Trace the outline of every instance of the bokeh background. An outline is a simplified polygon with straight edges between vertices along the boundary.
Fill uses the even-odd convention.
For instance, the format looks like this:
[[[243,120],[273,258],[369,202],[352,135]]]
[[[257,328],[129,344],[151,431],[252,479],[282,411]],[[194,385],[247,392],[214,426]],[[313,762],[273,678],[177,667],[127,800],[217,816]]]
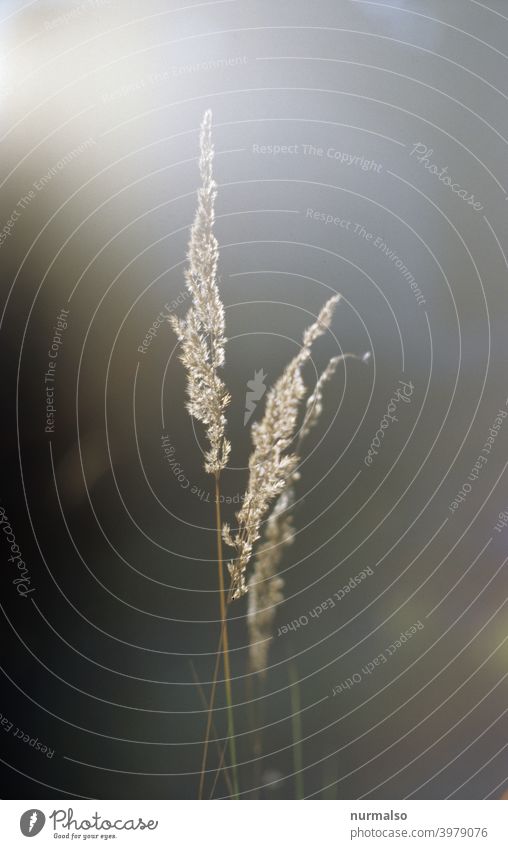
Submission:
[[[502,0],[398,0],[397,4],[359,0],[223,0],[219,2],[1,2],[1,148],[2,505],[28,568],[32,592],[21,597],[5,533],[1,544],[2,797],[193,798],[197,795],[208,698],[219,629],[212,480],[202,471],[203,434],[185,412],[185,377],[168,323],[152,328],[162,310],[183,316],[188,305],[182,273],[198,185],[198,131],[204,110],[213,109],[221,285],[229,337],[224,377],[233,398],[229,413],[231,468],[223,475],[224,519],[234,522],[235,502],[246,487],[250,437],[244,419],[247,384],[262,369],[267,389],[298,349],[302,333],[333,291],[343,296],[329,333],[316,343],[308,385],[335,353],[371,351],[368,364],[350,360],[327,387],[324,412],[303,460],[295,510],[296,540],[284,559],[285,601],[279,605],[264,684],[249,675],[245,598],[231,606],[229,627],[241,798],[500,798],[506,785],[506,567],[508,533],[498,516],[508,509],[506,482],[508,425],[502,420],[479,472],[470,476],[499,411],[507,411],[507,96],[508,10]],[[410,404],[401,404],[370,467],[363,461],[399,381],[413,385]],[[46,370],[61,310],[68,311],[55,358],[54,431],[46,432]],[[372,574],[318,615],[309,614],[367,568]],[[417,622],[422,626],[383,663],[364,669]],[[214,728],[220,741],[226,737],[223,685],[219,686]],[[206,787],[211,792],[219,754],[212,741]],[[438,178],[443,167],[477,208]],[[177,479],[162,446],[170,444],[181,470]],[[217,798],[231,795],[222,772],[213,791]],[[471,489],[454,510],[453,499],[469,480]],[[50,756],[29,743],[35,738],[55,753]]]

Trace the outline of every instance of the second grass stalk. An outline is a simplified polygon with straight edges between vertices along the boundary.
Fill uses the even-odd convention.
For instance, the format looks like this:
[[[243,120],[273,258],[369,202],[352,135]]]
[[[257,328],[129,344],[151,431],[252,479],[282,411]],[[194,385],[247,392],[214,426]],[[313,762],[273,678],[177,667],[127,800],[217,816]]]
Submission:
[[[222,633],[222,648],[224,672],[227,709],[227,719],[229,746],[232,770],[232,780],[235,796],[238,796],[239,789],[237,775],[236,744],[234,726],[234,718],[231,685],[231,676],[229,654],[229,646],[227,624],[226,596],[224,579],[222,545],[222,526],[220,504],[220,491],[219,476],[215,475],[216,522],[218,565],[218,574],[220,597],[221,629]]]

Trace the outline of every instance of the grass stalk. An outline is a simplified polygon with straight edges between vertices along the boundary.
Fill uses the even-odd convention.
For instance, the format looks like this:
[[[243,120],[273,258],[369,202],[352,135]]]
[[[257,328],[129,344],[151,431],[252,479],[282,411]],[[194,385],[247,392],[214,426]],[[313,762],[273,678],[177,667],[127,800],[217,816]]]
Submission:
[[[220,603],[221,629],[219,643],[217,650],[209,704],[201,769],[199,791],[199,799],[203,799],[204,784],[214,704],[221,658],[223,658],[226,698],[228,717],[227,723],[229,747],[231,754],[231,759],[233,786],[233,796],[237,799],[239,790],[237,776],[236,745],[234,727],[233,704],[232,700],[228,634],[227,627],[227,603],[224,580],[222,545],[222,528],[220,504],[220,491],[219,476],[215,475],[216,522],[218,565],[218,576]],[[224,749],[216,778],[220,772],[224,758],[225,749]]]
[[[212,722],[213,712],[219,667],[220,665],[223,636],[223,632],[221,627],[221,633],[216,653],[216,658],[209,704],[208,703],[207,723],[205,733],[205,739],[202,758],[198,797],[201,801],[203,795],[207,758]]]
[[[229,654],[229,647],[227,623],[226,594],[225,590],[222,545],[222,527],[220,503],[220,493],[219,474],[215,475],[216,520],[219,588],[222,637],[222,651],[224,670],[226,699],[227,705],[227,722],[232,773],[232,780],[235,798],[237,798],[239,790],[237,773],[236,744],[234,726],[233,704],[231,686],[231,676]]]
[[[293,765],[295,785],[295,793],[297,799],[304,799],[303,761],[302,740],[301,706],[297,667],[294,662],[290,662],[289,667],[291,712]]]
[[[215,775],[209,799],[212,800],[214,796],[215,791],[222,768],[223,768],[225,756],[228,744],[228,740],[226,740],[221,753],[218,766]],[[227,779],[228,787],[231,795],[233,795],[233,791],[230,777],[229,779],[228,771],[226,768],[225,773],[225,778]]]
[[[219,757],[219,763],[220,765],[219,772],[222,767],[224,761],[226,745],[221,748],[219,743],[218,734],[212,718],[210,724],[210,732],[213,736],[215,740]],[[190,661],[191,668],[196,686],[202,703],[207,711],[209,709],[203,689],[201,685],[193,662]],[[226,769],[225,774],[225,780],[228,787],[228,791],[233,795],[233,788],[228,771]],[[212,795],[216,785],[216,781],[215,779]],[[220,654],[220,646],[218,651]]]

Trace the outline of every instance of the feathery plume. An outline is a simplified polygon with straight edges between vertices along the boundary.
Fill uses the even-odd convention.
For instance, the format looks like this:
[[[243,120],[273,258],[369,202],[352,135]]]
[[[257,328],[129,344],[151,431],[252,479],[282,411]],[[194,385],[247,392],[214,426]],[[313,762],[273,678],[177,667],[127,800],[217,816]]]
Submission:
[[[265,525],[264,538],[257,550],[253,573],[248,583],[248,605],[247,622],[249,634],[249,654],[251,671],[265,675],[268,655],[269,642],[273,633],[273,624],[276,612],[276,606],[283,601],[283,593],[284,581],[277,573],[285,548],[293,543],[294,535],[293,519],[290,512],[294,499],[294,489],[289,485],[278,498]]]
[[[273,499],[282,492],[287,482],[295,470],[298,460],[296,452],[287,451],[296,432],[300,403],[306,391],[301,372],[303,366],[310,356],[312,344],[330,325],[334,310],[341,296],[335,295],[326,302],[317,319],[304,333],[302,347],[267,394],[265,414],[260,422],[254,423],[251,430],[254,447],[249,460],[249,479],[241,510],[236,514],[238,529],[234,536],[226,524],[223,530],[223,537],[227,544],[236,549],[237,557],[228,564],[231,579],[230,597],[237,599],[247,592],[245,572],[251,557],[254,544],[259,538],[261,523]]]
[[[202,185],[198,191],[198,205],[191,231],[187,257],[188,265],[185,274],[186,285],[192,297],[192,305],[183,320],[171,315],[169,319],[181,344],[181,359],[187,371],[188,412],[204,424],[210,446],[205,455],[205,470],[216,475],[226,466],[231,446],[225,436],[226,420],[224,411],[231,399],[217,371],[224,364],[225,330],[224,308],[220,298],[217,282],[217,273],[219,252],[218,243],[213,233],[214,217],[214,204],[217,192],[212,170],[214,151],[211,139],[211,111],[206,110],[201,126],[199,165]]]
[[[299,435],[299,445],[312,429],[317,424],[323,409],[323,389],[325,385],[335,373],[339,364],[349,358],[358,359],[366,363],[370,358],[370,352],[367,352],[360,356],[350,353],[345,353],[331,358],[328,364],[319,377],[312,393],[307,399],[304,420]]]
[[[265,676],[268,655],[269,641],[273,634],[273,625],[276,614],[276,606],[284,600],[283,590],[284,581],[277,573],[286,548],[292,544],[295,532],[291,510],[294,504],[295,494],[294,486],[299,477],[299,473],[296,469],[288,479],[282,493],[278,498],[265,524],[263,539],[256,552],[253,571],[248,583],[248,611],[247,622],[249,634],[249,653],[251,670]],[[303,441],[317,424],[323,409],[323,388],[337,370],[338,364],[347,358],[360,359],[366,363],[370,357],[370,352],[360,357],[354,354],[345,353],[332,358],[317,380],[313,391],[307,399],[303,423],[300,429],[297,448],[298,456]]]

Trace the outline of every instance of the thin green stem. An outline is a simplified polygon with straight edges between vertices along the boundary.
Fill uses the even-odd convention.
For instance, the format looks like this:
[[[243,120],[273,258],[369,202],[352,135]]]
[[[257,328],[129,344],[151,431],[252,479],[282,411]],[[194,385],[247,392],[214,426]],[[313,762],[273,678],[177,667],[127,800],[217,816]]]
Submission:
[[[226,740],[225,744],[224,744],[220,758],[218,767],[216,771],[212,788],[209,799],[213,799],[213,798],[220,774],[223,767],[224,763],[225,756],[228,744],[228,740]],[[227,768],[224,772],[225,772],[225,778],[227,778],[228,786],[230,790],[231,795],[233,795],[233,790],[231,784],[231,780],[229,776]]]
[[[227,626],[227,618],[226,597],[224,581],[222,545],[222,528],[220,504],[220,491],[219,478],[217,474],[215,482],[216,520],[217,536],[218,570],[220,597],[220,606],[223,643],[223,658],[227,709],[229,746],[232,770],[232,780],[235,799],[239,793],[237,770],[236,748],[231,681],[231,676],[229,656],[229,646]]]
[[[195,683],[201,700],[206,710],[210,707],[207,705],[206,698],[198,677],[194,664],[191,659],[190,663]],[[211,725],[211,734],[215,739],[219,757],[220,769],[224,761],[225,751],[225,747],[220,746],[216,729],[212,718]],[[233,794],[233,789],[229,775],[226,769],[225,774],[225,779],[230,793]],[[212,795],[216,784],[216,780],[212,791]]]
[[[216,654],[216,658],[209,704],[201,768],[198,799],[203,799],[206,766],[212,723],[213,712],[217,687],[217,682],[221,657],[224,658],[225,681],[226,697],[228,712],[228,734],[233,772],[233,796],[238,797],[236,752],[231,691],[227,625],[227,607],[231,600],[231,589],[226,599],[225,592],[223,570],[222,543],[219,480],[216,476],[216,513],[219,589],[220,600],[221,626],[220,636]],[[223,765],[225,750],[225,746],[215,778],[214,788]]]
[[[303,761],[302,744],[302,734],[301,711],[300,693],[297,668],[295,662],[290,662],[289,667],[291,709],[292,717],[292,742],[293,762],[296,799],[304,799]]]
[[[205,739],[202,758],[198,798],[201,800],[203,796],[204,785],[209,742],[212,724],[213,711],[214,705],[218,674],[220,663],[224,631],[221,624],[221,632],[218,646],[216,654],[216,658],[211,690],[210,701],[208,706],[207,723],[205,734]]]
[[[250,727],[254,729],[253,752],[255,757],[254,766],[254,783],[257,788],[261,788],[262,782],[263,748],[264,698],[264,688],[263,684],[264,680],[264,676],[258,673],[251,673],[248,678],[249,692],[249,702],[251,714]],[[259,789],[254,792],[254,798],[259,798]]]

